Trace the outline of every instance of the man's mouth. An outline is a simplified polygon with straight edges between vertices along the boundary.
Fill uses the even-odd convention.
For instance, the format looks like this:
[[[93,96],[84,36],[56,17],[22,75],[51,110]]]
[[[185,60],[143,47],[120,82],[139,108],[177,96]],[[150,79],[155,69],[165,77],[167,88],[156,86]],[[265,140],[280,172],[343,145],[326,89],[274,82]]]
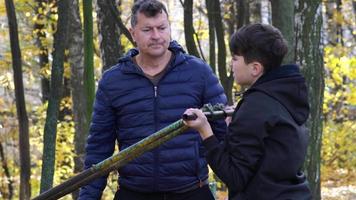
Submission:
[[[148,45],[151,47],[155,47],[162,46],[162,44],[160,43],[157,43],[153,44]]]

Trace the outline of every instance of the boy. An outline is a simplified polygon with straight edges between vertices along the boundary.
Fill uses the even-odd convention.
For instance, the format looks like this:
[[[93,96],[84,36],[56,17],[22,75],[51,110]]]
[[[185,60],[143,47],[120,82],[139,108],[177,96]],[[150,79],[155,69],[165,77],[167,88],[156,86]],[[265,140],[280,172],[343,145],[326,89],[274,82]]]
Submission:
[[[243,94],[242,100],[238,103],[228,128],[228,132],[223,143],[219,143],[214,135],[206,118],[199,109],[189,109],[184,113],[197,115],[197,120],[185,121],[186,125],[199,131],[207,151],[206,159],[213,170],[217,175],[227,186],[229,190],[229,200],[259,200],[263,199],[280,200],[292,199],[298,200],[311,199],[311,195],[306,178],[301,169],[305,158],[308,142],[308,135],[305,123],[309,114],[307,91],[305,81],[296,65],[280,65],[287,52],[287,45],[280,31],[271,25],[259,24],[253,24],[241,28],[231,36],[230,49],[232,53],[232,64],[235,82],[248,88]]]

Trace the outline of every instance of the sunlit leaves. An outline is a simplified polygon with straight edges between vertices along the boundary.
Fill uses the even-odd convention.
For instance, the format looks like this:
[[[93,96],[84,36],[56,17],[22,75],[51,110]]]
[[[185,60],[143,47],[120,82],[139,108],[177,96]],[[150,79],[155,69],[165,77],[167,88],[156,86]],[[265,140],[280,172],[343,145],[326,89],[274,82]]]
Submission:
[[[356,59],[351,49],[339,44],[334,46],[330,45],[326,46],[324,50],[324,57],[326,72],[323,110],[325,118],[323,133],[322,164],[322,168],[323,180],[343,180],[339,183],[348,183],[353,180],[355,180],[356,152],[356,147],[354,144],[356,141],[356,125],[354,122],[355,118],[356,98],[356,89],[355,85],[356,81]]]
[[[351,106],[356,106],[355,97],[355,94],[351,91],[355,91],[356,71],[355,67],[356,65],[356,58],[352,54],[351,50],[347,48],[340,45],[330,46],[325,47],[325,56],[324,58],[327,75],[325,78],[326,86],[324,96],[324,103],[323,107],[325,116],[332,120],[340,116],[347,117],[347,113]]]
[[[4,73],[6,74],[0,74],[0,86],[10,90],[14,90],[14,86],[13,77],[12,73],[8,72]]]
[[[356,162],[356,147],[354,144],[356,141],[356,124],[351,121],[347,121],[341,124],[328,121],[325,125],[323,134],[322,165],[321,171],[323,175],[322,180],[337,180],[340,182],[347,183],[355,179],[356,169],[355,170]],[[339,170],[342,169],[342,173],[334,173]]]

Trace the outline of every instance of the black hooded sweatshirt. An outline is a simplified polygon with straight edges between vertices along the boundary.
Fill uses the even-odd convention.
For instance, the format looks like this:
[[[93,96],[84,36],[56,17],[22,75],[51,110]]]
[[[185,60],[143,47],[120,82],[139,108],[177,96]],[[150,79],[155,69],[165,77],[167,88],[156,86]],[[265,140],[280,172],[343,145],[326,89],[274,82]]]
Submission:
[[[234,112],[225,141],[220,144],[214,135],[203,141],[207,151],[206,157],[209,164],[218,177],[226,184],[229,190],[229,200],[306,200],[312,198],[305,175],[301,170],[306,154],[309,136],[305,124],[309,114],[309,109],[307,91],[305,80],[301,74],[297,65],[284,65],[264,74],[244,93]]]

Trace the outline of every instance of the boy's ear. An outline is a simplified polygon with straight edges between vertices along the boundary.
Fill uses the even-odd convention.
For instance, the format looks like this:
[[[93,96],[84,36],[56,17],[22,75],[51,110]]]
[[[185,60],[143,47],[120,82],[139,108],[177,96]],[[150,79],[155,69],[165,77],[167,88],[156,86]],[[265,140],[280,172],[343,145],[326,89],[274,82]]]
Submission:
[[[258,77],[262,75],[264,71],[264,68],[261,63],[257,62],[253,62],[252,65],[252,74],[254,77]]]

